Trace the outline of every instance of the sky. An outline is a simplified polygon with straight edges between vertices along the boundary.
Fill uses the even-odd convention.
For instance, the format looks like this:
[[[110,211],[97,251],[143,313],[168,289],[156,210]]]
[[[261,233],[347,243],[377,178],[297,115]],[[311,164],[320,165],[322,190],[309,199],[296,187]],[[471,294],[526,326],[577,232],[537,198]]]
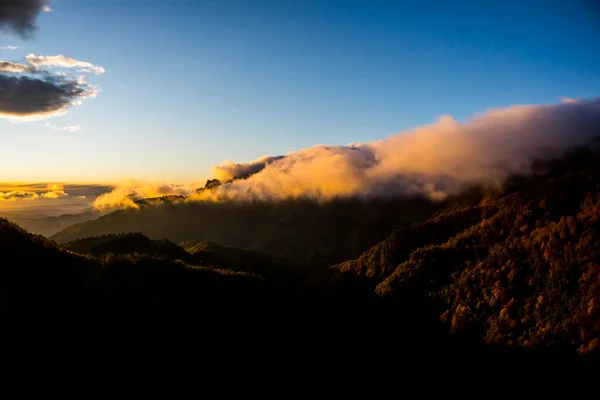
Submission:
[[[97,1],[53,0],[35,21],[36,29],[29,39],[5,30],[0,32],[0,61],[13,61],[32,69],[47,66],[54,73],[64,72],[56,60],[28,59],[27,55],[67,57],[100,69],[77,65],[86,76],[84,101],[48,119],[20,122],[0,118],[0,182],[67,182],[112,183],[133,179],[179,183],[211,178],[211,167],[226,160],[238,162],[300,150],[318,144],[343,145],[353,142],[371,142],[435,121],[439,116],[450,115],[460,122],[491,108],[523,104],[554,104],[562,97],[584,99],[600,95],[600,8],[595,1],[380,1],[144,0],[109,0]]]

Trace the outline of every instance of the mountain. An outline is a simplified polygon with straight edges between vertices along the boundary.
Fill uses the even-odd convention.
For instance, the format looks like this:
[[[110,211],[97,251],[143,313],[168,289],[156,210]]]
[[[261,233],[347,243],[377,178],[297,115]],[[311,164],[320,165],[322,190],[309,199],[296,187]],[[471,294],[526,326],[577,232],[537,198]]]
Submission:
[[[227,246],[223,246],[209,242],[196,243],[192,242],[183,243],[179,246],[165,239],[161,240],[152,240],[139,233],[129,233],[125,234],[112,234],[76,240],[59,246],[61,248],[75,253],[100,257],[109,255],[113,256],[140,255],[163,260],[180,260],[191,266],[203,266],[217,269],[258,274],[264,277],[279,277],[290,276],[298,271],[297,269],[292,268],[291,263],[283,260],[275,260],[265,255],[259,253]]]
[[[274,277],[295,276],[307,272],[291,261],[283,259],[276,259],[260,253],[243,249],[228,246],[224,246],[211,242],[203,242],[197,243],[192,241],[181,243],[181,245],[188,253],[192,255],[195,262],[201,265],[209,266],[219,268],[226,268],[235,271],[241,271],[254,273],[267,277]]]
[[[187,251],[175,244],[167,240],[161,240],[155,241],[150,239],[139,233],[130,233],[128,234],[105,235],[98,237],[92,237],[78,240],[61,245],[61,248],[80,254],[89,254],[97,257],[109,254],[117,255],[136,254],[144,255],[162,259],[179,260],[183,261],[191,265],[209,265],[200,263]]]
[[[97,218],[102,214],[94,211],[88,211],[76,214],[64,214],[56,216],[37,215],[21,211],[6,213],[0,213],[0,217],[3,217],[17,224],[30,232],[46,236],[50,236],[72,225],[92,220]]]
[[[600,161],[598,157],[577,153],[548,166],[546,173],[540,176],[516,179],[504,194],[475,206],[449,212],[427,221],[396,230],[386,239],[370,249],[357,259],[336,265],[332,269],[366,280],[384,300],[400,304],[418,298],[435,312],[450,332],[458,332],[484,339],[488,344],[505,347],[531,348],[548,347],[566,348],[584,354],[593,353],[600,349],[600,243]]]
[[[0,312],[5,327],[0,342],[7,345],[3,360],[15,370],[32,359],[47,360],[38,366],[47,380],[37,382],[45,388],[67,375],[76,394],[89,389],[117,393],[128,387],[133,395],[181,397],[192,382],[214,397],[228,397],[242,393],[279,395],[293,386],[304,392],[372,396],[416,390],[437,394],[493,387],[494,392],[547,394],[572,393],[594,384],[600,353],[600,252],[600,166],[595,157],[583,163],[566,160],[546,167],[545,173],[511,179],[500,193],[472,190],[437,205],[416,199],[369,203],[364,202],[253,204],[190,204],[160,200],[160,205],[141,204],[139,211],[122,210],[78,226],[81,235],[103,221],[102,227],[140,225],[157,234],[164,230],[175,236],[210,232],[235,240],[289,255],[307,249],[306,262],[325,249],[321,262],[359,252],[352,260],[288,274],[277,258],[209,242],[185,242],[178,245],[137,234],[108,235],[74,241],[63,245],[27,232],[4,219],[0,220]],[[361,252],[368,236],[379,241]],[[57,368],[55,359],[72,368]],[[296,238],[282,250],[272,250]],[[423,389],[423,379],[433,387]]]
[[[299,264],[313,267],[326,266],[357,257],[365,250],[382,240],[396,227],[427,218],[439,209],[440,205],[423,198],[406,198],[368,201],[350,199],[321,203],[309,200],[293,200],[277,202],[187,202],[177,199],[149,200],[140,204],[139,210],[129,209],[112,212],[95,220],[71,226],[51,237],[55,242],[64,243],[87,237],[130,232],[139,232],[152,239],[167,239],[175,243],[187,241],[203,242],[207,241],[257,252],[273,257],[291,260]]]

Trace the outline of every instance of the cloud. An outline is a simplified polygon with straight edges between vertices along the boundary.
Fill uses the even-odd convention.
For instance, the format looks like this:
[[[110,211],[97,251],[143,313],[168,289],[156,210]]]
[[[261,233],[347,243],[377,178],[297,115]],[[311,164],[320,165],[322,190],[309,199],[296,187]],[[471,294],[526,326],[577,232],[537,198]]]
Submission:
[[[52,191],[41,194],[40,198],[51,199],[55,199],[69,196],[69,194],[62,190],[55,190],[53,191]]]
[[[221,164],[213,167],[212,170],[213,176],[221,181],[226,181],[234,178],[235,177],[241,177],[253,174],[258,172],[265,168],[265,166],[282,157],[274,157],[266,155],[256,160],[246,163],[235,163],[228,160]]]
[[[20,200],[34,200],[38,207],[45,207],[49,204],[55,205],[60,207],[52,210],[77,210],[82,211],[84,207],[91,207],[93,200],[98,196],[109,192],[115,187],[106,185],[90,184],[55,183],[34,183],[16,182],[4,183],[0,182],[0,201],[5,200],[11,201],[3,203],[3,208],[10,208],[19,207]],[[67,208],[60,208],[65,205]]]
[[[560,99],[562,103],[574,103],[578,101],[579,100],[571,98],[567,97],[564,97],[564,96],[560,98]]]
[[[237,164],[228,162],[214,168],[215,177],[225,178],[250,169],[254,165],[264,165],[263,169],[244,180],[239,180],[191,196],[190,200],[247,199],[272,200],[307,197],[323,201],[339,197],[377,197],[411,195],[426,195],[437,200],[457,192],[472,184],[496,185],[502,183],[510,174],[531,171],[532,162],[539,157],[558,156],[566,150],[588,142],[600,134],[600,98],[551,105],[533,106],[521,105],[489,110],[474,117],[463,124],[448,116],[442,116],[436,122],[371,143],[353,143],[347,146],[316,146],[295,152],[266,164],[267,156],[253,162]]]
[[[38,192],[40,189],[34,185],[25,186],[21,189],[4,192],[0,192],[0,200],[6,201],[25,200],[33,200],[42,198],[45,199],[56,199],[69,196],[69,194],[64,191],[64,186],[61,184],[46,184],[46,192],[39,194]]]
[[[35,22],[40,13],[43,9],[45,4],[45,0],[0,0],[0,31],[9,31],[17,34],[24,38],[30,37],[36,29]]]
[[[39,198],[38,194],[34,192],[17,190],[18,191],[4,192],[0,192],[0,201],[6,201],[27,200],[33,200]]]
[[[165,183],[153,183],[138,181],[130,181],[117,186],[111,192],[103,194],[97,197],[93,204],[96,209],[103,210],[123,208],[140,208],[135,201],[145,198],[149,198],[160,197],[170,195],[187,196],[193,193],[198,185],[192,184],[183,186],[173,185]]]
[[[104,73],[105,69],[88,62],[77,60],[60,54],[55,56],[37,56],[34,54],[29,54],[26,58],[27,62],[31,64],[38,71],[42,66],[68,68],[74,68],[79,67],[84,69],[80,72],[92,73],[96,75],[100,75]]]
[[[53,10],[50,6],[44,6],[43,9],[43,11],[47,13],[54,12],[54,8]]]
[[[79,125],[57,126],[46,122],[45,126],[48,127],[53,130],[61,132],[76,132],[82,129],[81,125]]]
[[[4,72],[7,73],[24,73],[31,72],[31,67],[20,63],[8,61],[0,61],[0,73]]]
[[[18,49],[18,46],[14,46],[9,45],[1,47],[0,46],[0,50],[6,50],[13,51]]]
[[[52,117],[66,114],[69,108],[82,102],[86,99],[95,97],[99,91],[97,87],[87,84],[83,78],[74,80],[67,77],[53,76],[38,77],[20,76],[12,76],[0,73],[0,117],[15,122],[23,121],[42,120]]]
[[[25,59],[28,65],[12,61],[0,61],[0,118],[7,119],[13,122],[41,120],[66,114],[69,108],[75,105],[80,105],[84,99],[96,97],[100,90],[97,86],[87,83],[85,75],[79,76],[54,68],[82,68],[76,72],[83,74],[93,73],[97,75],[104,73],[104,69],[88,62],[80,61],[62,55],[54,56],[38,56],[30,53]],[[55,129],[72,132],[81,129],[79,125]]]

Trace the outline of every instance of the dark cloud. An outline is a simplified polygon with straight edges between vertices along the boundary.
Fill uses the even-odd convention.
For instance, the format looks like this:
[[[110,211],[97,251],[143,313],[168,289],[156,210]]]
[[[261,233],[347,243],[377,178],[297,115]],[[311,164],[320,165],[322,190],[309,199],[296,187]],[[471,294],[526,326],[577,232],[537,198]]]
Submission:
[[[35,22],[38,16],[44,8],[45,0],[0,0],[0,31],[11,31],[25,38],[30,37],[36,29]]]
[[[84,81],[48,75],[40,75],[40,77],[14,76],[0,74],[0,118],[12,120],[30,120],[45,119],[52,116],[64,114],[69,107],[86,98],[95,96],[98,90],[94,87],[89,85]]]

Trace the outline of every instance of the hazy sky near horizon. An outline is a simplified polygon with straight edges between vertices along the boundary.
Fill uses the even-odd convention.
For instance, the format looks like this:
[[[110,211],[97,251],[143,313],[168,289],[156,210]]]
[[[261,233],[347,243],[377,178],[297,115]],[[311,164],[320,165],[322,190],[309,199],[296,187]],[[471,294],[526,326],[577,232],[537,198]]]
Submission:
[[[14,123],[0,118],[0,182],[116,182],[126,179],[164,180],[175,183],[208,179],[211,166],[227,160],[248,162],[266,154],[277,155],[319,144],[344,145],[351,142],[369,142],[434,121],[439,115],[451,115],[460,122],[485,109],[520,104],[555,104],[560,97],[587,98],[600,95],[600,8],[595,1],[359,1],[165,0],[97,1],[55,0],[49,3],[54,11],[39,14],[35,36],[27,40],[0,30],[0,61],[22,62],[29,53],[45,56],[64,55],[105,68],[104,74],[87,78],[101,89],[97,96],[69,109],[66,115],[39,121]]]

